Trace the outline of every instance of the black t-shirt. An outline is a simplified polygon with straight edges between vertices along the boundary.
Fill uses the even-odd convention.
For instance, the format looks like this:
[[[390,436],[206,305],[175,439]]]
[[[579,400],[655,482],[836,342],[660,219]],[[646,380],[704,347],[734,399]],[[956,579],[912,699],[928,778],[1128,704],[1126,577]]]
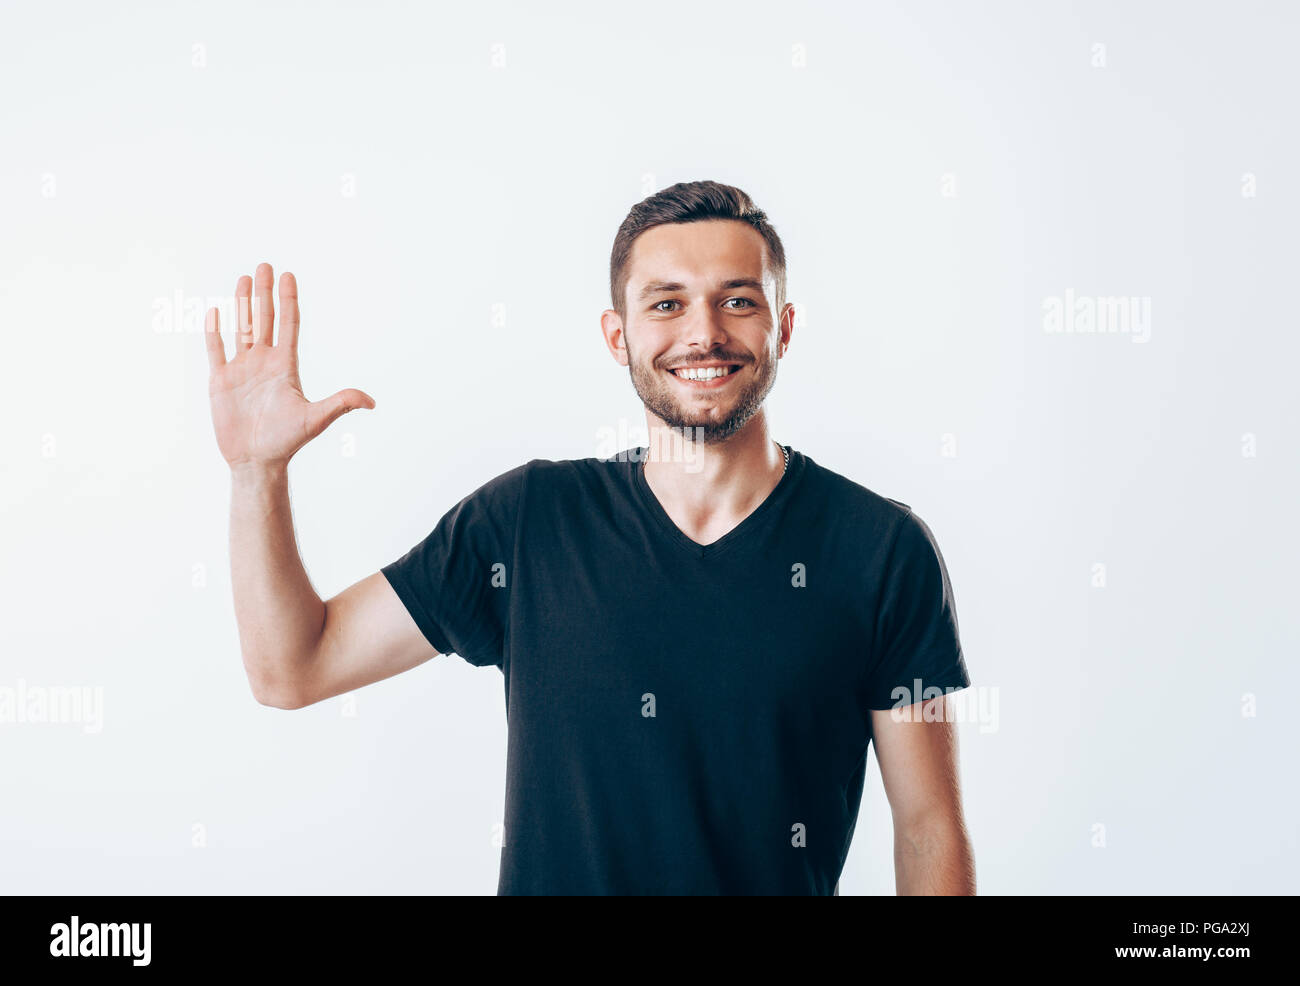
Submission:
[[[929,527],[905,504],[879,495],[791,449],[789,466],[774,491],[733,530],[707,546],[692,541],[675,525],[646,483],[640,447],[606,459],[532,460],[489,481],[446,513],[428,537],[382,571],[435,649],[504,672],[508,741],[504,829],[498,894],[834,894],[853,834],[862,793],[873,711],[921,702],[929,688],[958,689],[969,685],[947,569]]]

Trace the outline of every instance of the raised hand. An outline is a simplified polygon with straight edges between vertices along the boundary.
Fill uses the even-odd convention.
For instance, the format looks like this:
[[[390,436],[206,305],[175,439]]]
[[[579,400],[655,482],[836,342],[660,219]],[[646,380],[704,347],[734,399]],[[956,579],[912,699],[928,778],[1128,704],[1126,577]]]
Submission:
[[[273,338],[274,308],[272,300],[273,270],[266,262],[256,268],[256,280],[243,274],[238,280],[236,290],[236,337],[233,357],[227,361],[216,307],[207,311],[204,334],[210,367],[210,404],[219,449],[231,467],[281,465],[343,413],[358,407],[373,408],[376,402],[359,389],[344,389],[321,401],[309,402],[303,394],[298,373],[297,344],[300,318],[296,280],[290,272],[283,273],[278,284],[281,314],[278,338]],[[253,325],[252,296],[255,288],[258,301],[257,324]]]

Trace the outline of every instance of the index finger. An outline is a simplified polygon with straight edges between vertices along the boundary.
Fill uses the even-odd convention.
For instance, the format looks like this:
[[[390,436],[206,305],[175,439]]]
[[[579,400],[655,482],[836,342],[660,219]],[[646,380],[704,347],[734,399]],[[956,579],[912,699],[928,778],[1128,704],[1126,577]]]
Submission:
[[[215,370],[224,365],[226,361],[224,345],[219,332],[219,310],[214,306],[207,311],[204,325],[205,345],[210,369]]]
[[[251,321],[251,308],[252,278],[247,275],[242,275],[237,279],[234,317],[236,322],[235,337],[235,351],[237,356],[240,352],[253,348],[253,333]]]
[[[255,271],[254,287],[257,303],[256,324],[254,330],[255,339],[258,343],[269,346],[273,344],[274,305],[272,299],[273,272],[270,263],[261,263]]]
[[[296,349],[297,344],[300,316],[298,302],[298,290],[294,274],[285,271],[279,281],[280,313],[280,330],[275,345],[292,350]]]

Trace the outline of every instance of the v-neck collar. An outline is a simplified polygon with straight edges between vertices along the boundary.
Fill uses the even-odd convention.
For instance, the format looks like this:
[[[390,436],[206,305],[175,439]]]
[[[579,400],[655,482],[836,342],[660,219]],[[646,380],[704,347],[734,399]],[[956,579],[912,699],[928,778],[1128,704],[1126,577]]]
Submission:
[[[632,475],[632,485],[641,503],[672,542],[693,556],[702,559],[716,556],[743,542],[746,536],[769,514],[777,510],[789,497],[804,471],[805,456],[791,447],[783,446],[791,451],[789,464],[778,483],[761,503],[726,534],[709,544],[701,544],[688,537],[674,522],[649,486],[644,471],[645,456],[649,450],[645,447],[638,447],[636,456],[627,456]]]

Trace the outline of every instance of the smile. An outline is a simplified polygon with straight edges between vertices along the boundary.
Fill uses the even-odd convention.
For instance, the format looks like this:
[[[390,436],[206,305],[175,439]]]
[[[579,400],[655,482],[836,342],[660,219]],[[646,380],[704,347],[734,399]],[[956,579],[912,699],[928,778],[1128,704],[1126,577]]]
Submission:
[[[702,367],[696,366],[679,367],[669,371],[674,376],[682,383],[692,389],[708,389],[723,386],[735,375],[740,368],[739,364],[722,365]]]

